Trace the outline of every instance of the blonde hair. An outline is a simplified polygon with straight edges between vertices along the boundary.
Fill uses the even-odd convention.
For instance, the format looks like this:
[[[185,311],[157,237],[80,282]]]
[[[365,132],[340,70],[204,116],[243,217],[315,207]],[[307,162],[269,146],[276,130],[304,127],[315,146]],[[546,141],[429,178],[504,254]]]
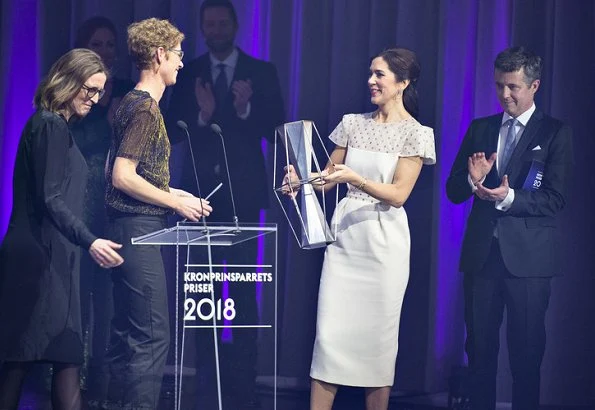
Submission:
[[[36,109],[45,109],[52,112],[57,112],[65,108],[76,96],[80,91],[85,82],[93,75],[99,73],[103,73],[108,77],[108,70],[99,56],[94,52],[88,49],[77,48],[69,51],[58,59],[52,66],[48,74],[40,83],[37,88],[34,98],[33,104]]]
[[[139,70],[143,70],[151,68],[153,63],[153,58],[156,48],[162,47],[168,50],[182,42],[185,36],[173,25],[167,20],[163,20],[155,18],[150,18],[138,22],[132,23],[128,28],[128,44],[129,54]]]

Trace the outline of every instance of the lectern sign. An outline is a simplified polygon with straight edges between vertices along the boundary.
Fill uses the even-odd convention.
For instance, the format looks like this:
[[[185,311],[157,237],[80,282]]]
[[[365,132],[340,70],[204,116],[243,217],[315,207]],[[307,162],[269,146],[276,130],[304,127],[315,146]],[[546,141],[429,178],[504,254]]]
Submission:
[[[273,283],[272,265],[213,265],[213,271],[209,272],[208,266],[190,264],[184,274],[184,327],[189,328],[211,328],[214,319],[221,328],[245,327],[270,328],[271,324],[249,323],[233,324],[237,314],[237,310],[243,307],[238,305],[232,296],[224,298],[210,298],[215,293],[215,289],[230,283],[251,286],[260,286]],[[269,271],[255,271],[267,269]]]
[[[255,394],[256,388],[272,395],[274,409],[276,409],[277,297],[276,271],[277,229],[275,224],[239,224],[235,223],[212,225],[205,223],[178,222],[176,226],[131,239],[134,245],[174,245],[176,258],[175,276],[170,279],[175,281],[175,342],[172,348],[174,361],[173,408],[179,410],[196,407],[198,402],[203,409],[234,410],[249,405],[246,386],[254,386],[251,391]]]

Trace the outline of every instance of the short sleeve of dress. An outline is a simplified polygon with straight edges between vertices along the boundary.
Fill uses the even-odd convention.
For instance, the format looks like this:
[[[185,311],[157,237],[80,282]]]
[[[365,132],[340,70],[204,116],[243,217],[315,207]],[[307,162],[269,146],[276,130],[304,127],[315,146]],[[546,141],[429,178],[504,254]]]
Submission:
[[[348,136],[347,127],[350,119],[348,115],[344,115],[342,120],[333,131],[329,136],[329,139],[338,146],[342,147],[346,147],[348,143]]]
[[[422,158],[424,165],[431,165],[435,164],[436,160],[434,136],[433,130],[430,127],[420,126],[414,128],[407,136],[405,140],[401,151],[400,156],[405,157],[418,156]]]
[[[151,140],[154,136],[159,134],[160,124],[159,118],[160,114],[154,105],[149,102],[145,106],[135,111],[131,109],[131,117],[124,131],[121,143],[118,149],[117,156],[144,162],[148,162],[148,156],[152,145]]]

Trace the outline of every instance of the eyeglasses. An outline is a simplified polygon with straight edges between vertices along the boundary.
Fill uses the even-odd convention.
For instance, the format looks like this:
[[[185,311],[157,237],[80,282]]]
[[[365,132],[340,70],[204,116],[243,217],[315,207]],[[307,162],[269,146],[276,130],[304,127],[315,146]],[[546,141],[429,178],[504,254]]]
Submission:
[[[181,61],[183,59],[184,55],[184,51],[180,49],[168,49],[168,51],[170,51],[178,55]]]
[[[92,99],[96,95],[100,96],[99,97],[100,100],[105,93],[105,89],[101,89],[94,87],[89,87],[83,84],[81,89],[85,90],[87,98]]]

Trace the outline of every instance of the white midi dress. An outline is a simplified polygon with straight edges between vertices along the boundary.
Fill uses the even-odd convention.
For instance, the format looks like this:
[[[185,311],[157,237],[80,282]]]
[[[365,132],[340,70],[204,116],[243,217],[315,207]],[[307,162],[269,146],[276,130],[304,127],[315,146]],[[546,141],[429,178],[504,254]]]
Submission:
[[[376,387],[393,386],[398,345],[399,324],[402,304],[409,277],[410,237],[407,216],[404,208],[394,208],[349,185],[346,197],[341,200],[333,216],[332,224],[337,233],[337,240],[328,246],[325,253],[318,300],[316,335],[310,377],[329,383],[351,386]],[[399,157],[420,156],[425,164],[435,164],[434,138],[432,129],[421,125],[413,118],[393,123],[377,123],[373,118],[373,113],[345,115],[342,121],[329,137],[338,146],[347,147],[345,164],[370,181],[392,183]]]

